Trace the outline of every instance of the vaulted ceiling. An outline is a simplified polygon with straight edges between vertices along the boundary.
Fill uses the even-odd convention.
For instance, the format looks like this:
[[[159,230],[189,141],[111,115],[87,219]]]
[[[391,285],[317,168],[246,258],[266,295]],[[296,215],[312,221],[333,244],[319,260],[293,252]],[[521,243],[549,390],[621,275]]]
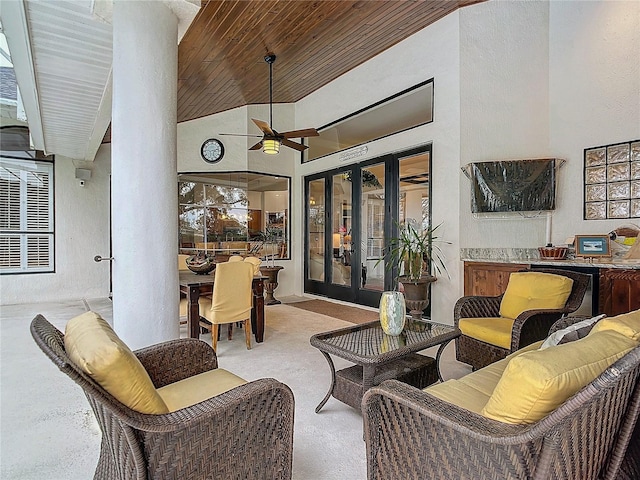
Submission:
[[[275,103],[291,103],[297,101],[390,47],[457,9],[483,0],[252,0],[202,0],[200,9],[193,5],[198,0],[162,0],[188,23],[196,15],[181,41],[178,50],[178,122],[187,121],[245,105],[269,103],[268,67],[263,58],[268,53],[275,53],[273,99]],[[108,15],[104,15],[104,8],[111,0],[52,2],[23,0],[4,4],[1,14],[10,49],[21,57],[12,59],[32,131],[37,133],[36,148],[74,158],[92,160],[108,126],[111,110],[110,28]],[[99,52],[99,69],[95,64]]]
[[[178,121],[190,120],[248,104],[269,103],[268,67],[263,58],[268,52],[278,55],[274,66],[273,99],[275,103],[289,103],[297,101],[371,58],[462,6],[479,2],[475,0],[443,1],[439,0],[335,1],[266,0],[262,1],[231,0],[211,1],[204,4],[179,46],[178,89]]]

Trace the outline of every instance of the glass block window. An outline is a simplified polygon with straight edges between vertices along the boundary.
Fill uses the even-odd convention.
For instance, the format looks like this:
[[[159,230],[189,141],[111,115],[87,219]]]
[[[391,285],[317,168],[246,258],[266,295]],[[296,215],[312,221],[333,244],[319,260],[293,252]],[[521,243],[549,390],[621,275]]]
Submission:
[[[640,140],[584,149],[584,219],[589,220],[640,218]]]
[[[2,156],[0,160],[0,274],[20,273],[54,272],[53,163],[33,160],[13,158]]]

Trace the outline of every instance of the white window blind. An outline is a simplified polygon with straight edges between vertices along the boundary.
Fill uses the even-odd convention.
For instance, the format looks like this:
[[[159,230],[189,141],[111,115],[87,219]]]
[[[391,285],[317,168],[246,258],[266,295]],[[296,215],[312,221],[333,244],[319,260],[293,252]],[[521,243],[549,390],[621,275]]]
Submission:
[[[0,157],[0,274],[10,273],[49,272],[54,270],[53,178],[53,166],[51,162]]]

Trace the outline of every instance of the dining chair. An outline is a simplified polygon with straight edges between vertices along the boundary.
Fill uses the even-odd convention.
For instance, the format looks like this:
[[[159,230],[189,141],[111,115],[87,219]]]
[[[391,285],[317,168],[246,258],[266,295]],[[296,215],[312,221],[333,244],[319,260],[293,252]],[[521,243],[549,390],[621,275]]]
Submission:
[[[189,269],[187,265],[187,260],[190,256],[191,255],[183,254],[178,254],[178,270],[181,271],[189,271]]]
[[[188,310],[188,303],[186,298],[182,293],[180,296],[179,311],[179,315],[181,318],[187,316]],[[185,254],[178,254],[178,271],[181,272],[185,271],[189,271],[186,261],[190,256]],[[186,324],[186,320],[184,322],[180,322]]]
[[[228,262],[238,262],[243,261],[243,257],[239,255],[231,255],[228,260]]]
[[[212,346],[217,352],[217,343],[220,324],[232,324],[236,322],[242,322],[244,327],[247,350],[251,348],[251,325],[250,320],[252,305],[252,285],[254,274],[254,266],[248,262],[224,262],[216,266],[212,298],[201,297],[199,301],[200,307],[200,316],[207,321],[201,321],[200,325],[212,331]]]
[[[249,256],[249,257],[244,258],[244,262],[246,262],[252,264],[254,269],[253,272],[254,276],[260,275],[260,266],[262,262],[262,260],[258,258],[253,256]]]

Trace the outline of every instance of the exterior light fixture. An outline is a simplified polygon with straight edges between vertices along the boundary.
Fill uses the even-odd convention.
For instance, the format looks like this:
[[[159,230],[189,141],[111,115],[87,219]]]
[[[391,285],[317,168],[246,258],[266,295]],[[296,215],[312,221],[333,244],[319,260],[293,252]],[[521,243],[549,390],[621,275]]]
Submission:
[[[280,149],[280,141],[277,139],[265,139],[262,141],[263,145],[263,153],[267,154],[272,155],[278,154]]]

